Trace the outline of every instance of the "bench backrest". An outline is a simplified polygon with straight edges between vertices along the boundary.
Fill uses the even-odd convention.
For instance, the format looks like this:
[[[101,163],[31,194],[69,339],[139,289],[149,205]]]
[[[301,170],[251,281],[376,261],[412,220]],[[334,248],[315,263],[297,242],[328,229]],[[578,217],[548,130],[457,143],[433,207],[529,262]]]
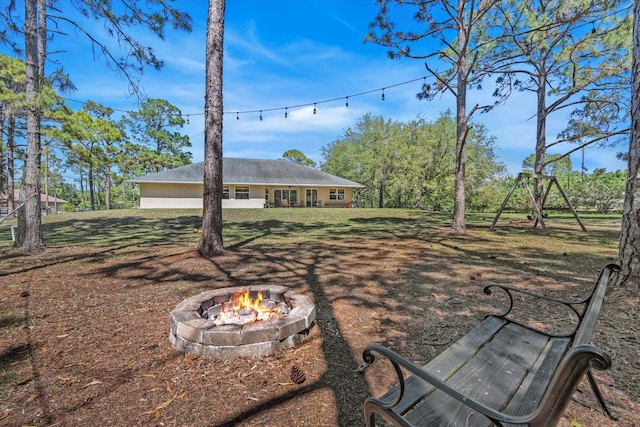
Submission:
[[[599,313],[601,309],[609,282],[612,277],[612,273],[620,268],[615,264],[609,264],[603,268],[582,316],[580,324],[575,334],[573,345],[590,344],[592,335]]]
[[[557,369],[545,393],[537,410],[536,421],[529,426],[542,426],[555,425],[560,418],[566,406],[586,372],[593,367],[600,370],[607,369],[611,366],[611,358],[599,348],[589,343],[604,299],[608,284],[611,280],[613,272],[620,268],[615,264],[609,264],[602,270],[594,290],[588,300],[579,325],[570,348],[564,356]]]

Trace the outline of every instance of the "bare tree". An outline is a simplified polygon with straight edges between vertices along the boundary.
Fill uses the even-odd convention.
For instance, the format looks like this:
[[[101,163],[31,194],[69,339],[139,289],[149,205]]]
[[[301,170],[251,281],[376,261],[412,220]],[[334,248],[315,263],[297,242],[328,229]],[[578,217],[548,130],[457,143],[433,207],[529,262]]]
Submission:
[[[419,97],[431,100],[443,92],[448,92],[456,97],[456,156],[454,206],[452,229],[458,232],[465,232],[465,189],[466,145],[469,128],[468,124],[471,117],[477,110],[484,108],[477,105],[468,110],[467,105],[467,88],[479,85],[483,78],[491,72],[482,64],[485,51],[485,39],[489,37],[482,29],[482,19],[498,0],[417,0],[413,1],[395,0],[378,0],[379,12],[372,24],[367,40],[389,48],[388,54],[391,58],[404,57],[429,60],[437,58],[439,64],[445,64],[445,70],[438,70],[436,64],[425,62],[426,69],[435,80],[435,84],[425,84]],[[397,29],[393,20],[392,12],[400,13],[401,6],[409,6],[415,22],[420,26],[419,30],[413,31],[409,28]],[[421,45],[430,47],[424,52],[416,52],[412,47]]]
[[[506,93],[512,90],[531,92],[536,96],[536,136],[534,172],[539,175],[545,175],[544,167],[586,146],[605,142],[627,134],[629,49],[630,22],[627,18],[629,1],[592,0],[588,2],[534,0],[528,1],[510,0],[501,2],[494,8],[496,24],[501,23],[504,33],[499,37],[494,68],[499,73],[497,93]],[[568,121],[566,129],[552,142],[547,141],[547,122],[551,114],[567,111]],[[567,142],[578,145],[563,156],[550,159],[546,154],[547,149]],[[543,179],[535,179],[535,201],[540,206],[543,196]]]
[[[224,22],[225,0],[209,0],[208,19],[206,41],[206,82],[205,105],[205,142],[202,233],[197,251],[204,256],[211,256],[220,254],[224,252],[222,229],[222,171],[223,161],[222,156],[223,102],[222,91]]]
[[[640,2],[636,1],[634,5],[633,46],[633,57],[631,81],[632,85],[632,106],[631,111],[632,121],[629,151],[628,172],[626,195],[623,210],[619,255],[621,267],[621,272],[619,276],[619,283],[623,284],[632,285],[638,288],[640,284]]]

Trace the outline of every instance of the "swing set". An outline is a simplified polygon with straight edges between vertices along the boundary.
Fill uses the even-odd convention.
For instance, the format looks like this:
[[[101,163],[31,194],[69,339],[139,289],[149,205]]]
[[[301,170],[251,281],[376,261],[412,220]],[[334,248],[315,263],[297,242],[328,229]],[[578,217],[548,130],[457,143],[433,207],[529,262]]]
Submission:
[[[498,211],[489,229],[493,230],[499,218],[516,188],[521,182],[526,191],[533,208],[534,214],[532,219],[534,219],[534,229],[540,223],[545,233],[549,234],[544,221],[544,217],[542,213],[546,201],[552,186],[554,184],[562,196],[567,206],[570,210],[583,231],[588,231],[580,219],[577,213],[571,204],[567,196],[555,176],[549,175],[543,175],[527,173],[519,173],[517,178],[508,193]],[[546,180],[548,183],[540,206],[535,202],[535,198],[529,186],[529,178]]]

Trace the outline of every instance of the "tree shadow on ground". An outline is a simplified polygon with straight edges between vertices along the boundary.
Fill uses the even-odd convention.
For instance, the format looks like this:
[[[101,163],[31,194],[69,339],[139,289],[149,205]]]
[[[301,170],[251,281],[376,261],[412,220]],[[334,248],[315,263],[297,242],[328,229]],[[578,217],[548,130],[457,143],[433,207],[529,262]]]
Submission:
[[[485,228],[472,226],[466,237],[449,233],[443,220],[431,221],[430,215],[412,214],[410,218],[395,215],[352,219],[339,223],[274,219],[235,222],[225,229],[228,251],[221,257],[205,259],[196,255],[192,225],[196,217],[142,221],[138,218],[118,220],[123,228],[92,220],[70,221],[56,231],[65,234],[72,225],[82,232],[80,237],[57,236],[50,241],[72,245],[37,257],[16,257],[9,259],[16,286],[24,285],[39,302],[23,319],[18,312],[7,312],[0,324],[4,329],[13,331],[33,323],[33,334],[2,348],[6,363],[29,365],[30,387],[44,419],[73,426],[72,416],[84,421],[105,415],[103,408],[124,404],[135,408],[144,397],[149,413],[130,417],[138,423],[154,421],[154,406],[173,402],[159,411],[167,418],[171,410],[184,419],[199,411],[216,414],[208,421],[215,426],[258,424],[277,408],[291,412],[299,404],[328,404],[339,426],[363,425],[362,405],[366,397],[384,386],[373,371],[363,376],[355,372],[363,346],[379,341],[416,361],[427,361],[476,323],[489,305],[481,297],[483,285],[496,279],[553,290],[560,284],[563,292],[575,292],[567,285],[572,277],[580,284],[593,284],[587,268],[598,269],[608,255],[597,252],[579,256],[592,265],[582,268],[573,252],[568,258],[545,246],[546,238],[526,230],[527,236],[517,248],[502,243],[523,230],[486,232]],[[201,390],[207,374],[233,383],[249,362],[189,361],[189,357],[167,347],[165,315],[182,299],[211,288],[256,284],[282,284],[312,297],[318,310],[313,340],[273,357],[251,361],[262,368],[296,362],[296,352],[317,357],[318,375],[309,375],[305,384],[283,388],[276,385],[259,395],[261,378],[236,385],[256,392],[258,401],[232,400]],[[39,314],[59,300],[66,300],[62,317],[38,323]],[[43,362],[54,356],[65,361],[48,373]],[[73,388],[57,378],[73,374],[83,379]],[[56,336],[72,330],[78,341],[67,345]],[[146,389],[142,374],[161,372]],[[276,366],[267,380],[274,383],[283,366]],[[75,320],[76,313],[92,313],[96,318]],[[104,386],[85,387],[93,378],[100,378]],[[330,391],[332,401],[320,401],[316,396]],[[238,372],[217,372],[222,365],[232,367]],[[190,391],[184,401],[169,398]],[[318,408],[307,407],[297,409],[314,414]],[[136,328],[130,333],[114,332],[126,327]],[[23,301],[12,292],[16,307]],[[567,239],[580,240],[571,232],[567,231]],[[30,398],[28,393],[16,405],[22,405]],[[78,357],[84,364],[67,368],[75,363]],[[145,350],[160,343],[158,351]],[[286,424],[281,413],[275,421]],[[206,406],[213,399],[217,408]]]

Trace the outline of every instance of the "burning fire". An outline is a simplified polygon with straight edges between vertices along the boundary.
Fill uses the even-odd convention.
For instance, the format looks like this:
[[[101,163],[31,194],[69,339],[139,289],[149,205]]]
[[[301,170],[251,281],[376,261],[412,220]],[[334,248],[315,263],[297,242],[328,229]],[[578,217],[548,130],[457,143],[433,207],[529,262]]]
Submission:
[[[229,301],[222,304],[220,312],[215,318],[210,318],[216,325],[231,324],[245,324],[263,320],[268,320],[280,314],[280,309],[274,301],[264,299],[262,291],[259,291],[255,299],[251,298],[251,294],[248,290],[244,292],[238,292],[232,295]]]

